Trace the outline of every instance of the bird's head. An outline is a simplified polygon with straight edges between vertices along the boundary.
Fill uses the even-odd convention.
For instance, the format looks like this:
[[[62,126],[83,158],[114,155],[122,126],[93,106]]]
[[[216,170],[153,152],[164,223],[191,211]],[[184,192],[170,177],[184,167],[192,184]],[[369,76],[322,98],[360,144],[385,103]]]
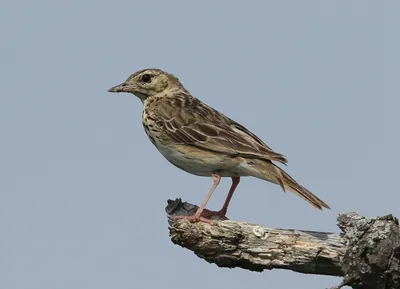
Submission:
[[[134,94],[138,97],[143,101],[147,98],[156,95],[161,95],[177,89],[184,89],[177,78],[171,74],[158,69],[145,69],[134,73],[128,77],[126,81],[118,85],[113,87],[108,90],[110,92],[126,92]]]

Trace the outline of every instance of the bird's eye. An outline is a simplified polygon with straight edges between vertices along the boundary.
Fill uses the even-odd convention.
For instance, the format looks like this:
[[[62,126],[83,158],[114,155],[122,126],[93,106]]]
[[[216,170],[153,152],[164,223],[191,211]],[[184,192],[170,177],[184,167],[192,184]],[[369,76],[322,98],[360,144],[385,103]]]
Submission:
[[[149,74],[145,74],[141,76],[141,80],[144,82],[148,83],[151,82],[151,76]]]

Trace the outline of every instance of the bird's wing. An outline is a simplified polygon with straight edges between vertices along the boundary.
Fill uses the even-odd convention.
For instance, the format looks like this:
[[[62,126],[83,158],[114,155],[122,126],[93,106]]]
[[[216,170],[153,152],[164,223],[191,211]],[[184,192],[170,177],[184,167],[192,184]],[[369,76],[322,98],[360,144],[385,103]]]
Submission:
[[[287,163],[287,159],[281,154],[275,152],[254,134],[243,126],[222,114],[195,98],[184,95],[168,99],[164,99],[157,105],[155,113],[157,114],[156,122],[166,135],[166,138],[174,143],[190,145],[211,151],[223,153],[233,156],[238,156],[254,158],[280,162],[284,164]]]

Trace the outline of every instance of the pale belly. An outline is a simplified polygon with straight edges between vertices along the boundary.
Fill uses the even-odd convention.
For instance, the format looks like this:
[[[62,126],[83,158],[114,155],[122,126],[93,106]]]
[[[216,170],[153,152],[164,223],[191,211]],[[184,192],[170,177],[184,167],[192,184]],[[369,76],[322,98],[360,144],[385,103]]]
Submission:
[[[234,157],[224,154],[210,151],[195,147],[195,146],[173,144],[171,145],[167,145],[161,142],[157,136],[144,125],[144,129],[150,140],[163,156],[171,163],[175,166],[191,174],[202,176],[210,176],[215,173],[223,177],[248,176],[254,175],[246,160],[241,157]]]
[[[215,172],[221,170],[223,166],[223,160],[215,156],[205,156],[200,153],[193,152],[190,149],[186,151],[183,147],[170,148],[161,144],[155,144],[157,148],[164,157],[170,162],[177,167],[187,172],[195,175],[204,176],[211,176]]]
[[[223,177],[244,176],[244,172],[241,172],[240,165],[241,161],[237,158],[232,158],[219,153],[215,153],[200,149],[195,147],[179,145],[175,145],[172,147],[155,142],[154,144],[163,156],[171,163],[177,167],[189,173],[200,176],[210,176],[215,172]]]

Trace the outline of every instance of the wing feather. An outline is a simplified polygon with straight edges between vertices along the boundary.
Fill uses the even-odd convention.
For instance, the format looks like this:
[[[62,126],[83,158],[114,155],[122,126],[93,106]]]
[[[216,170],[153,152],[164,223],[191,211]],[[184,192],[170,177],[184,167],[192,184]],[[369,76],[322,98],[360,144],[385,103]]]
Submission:
[[[281,154],[275,152],[254,134],[243,126],[198,100],[190,95],[182,94],[174,97],[174,99],[166,98],[161,99],[157,104],[154,111],[157,117],[157,125],[161,128],[166,135],[166,141],[171,140],[177,143],[195,146],[204,149],[227,154],[233,156],[239,156],[280,162],[286,165],[287,159]],[[175,100],[179,97],[179,101]]]

